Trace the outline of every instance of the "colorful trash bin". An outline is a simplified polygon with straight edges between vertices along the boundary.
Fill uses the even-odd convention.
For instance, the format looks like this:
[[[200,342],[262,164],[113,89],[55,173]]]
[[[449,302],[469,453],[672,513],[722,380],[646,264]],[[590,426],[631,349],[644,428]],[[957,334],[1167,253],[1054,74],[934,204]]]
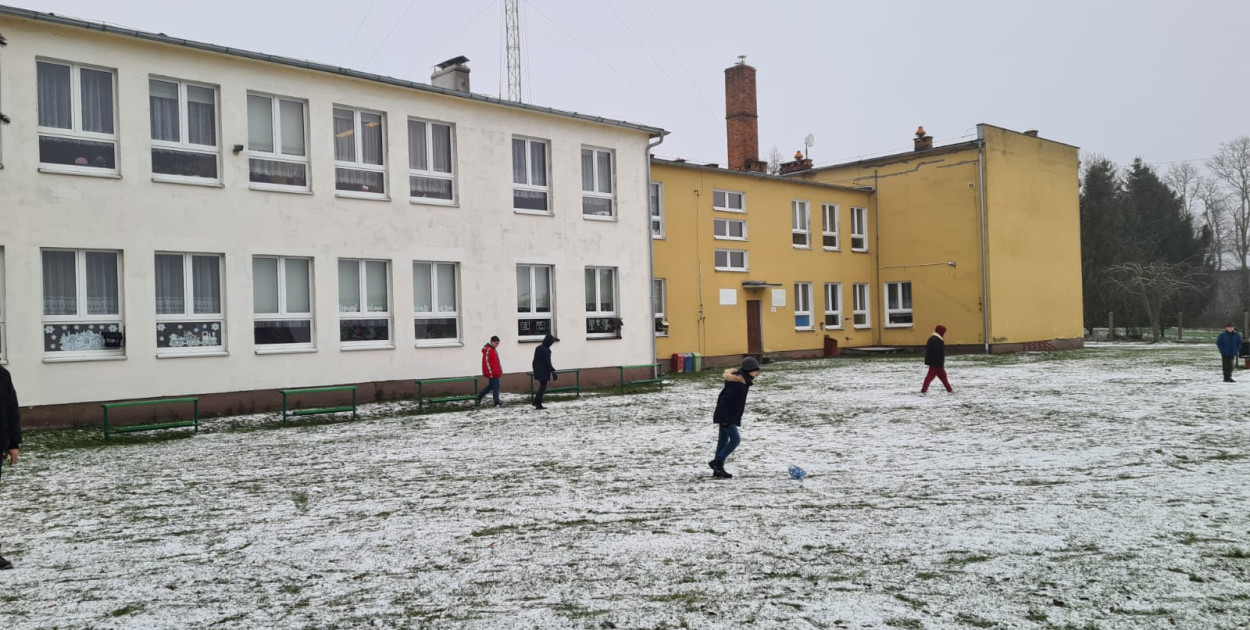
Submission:
[[[693,370],[697,372],[702,370],[702,357],[700,353],[695,352],[693,355]]]
[[[689,353],[685,353],[683,356],[683,372],[692,372],[694,367],[693,354]]]

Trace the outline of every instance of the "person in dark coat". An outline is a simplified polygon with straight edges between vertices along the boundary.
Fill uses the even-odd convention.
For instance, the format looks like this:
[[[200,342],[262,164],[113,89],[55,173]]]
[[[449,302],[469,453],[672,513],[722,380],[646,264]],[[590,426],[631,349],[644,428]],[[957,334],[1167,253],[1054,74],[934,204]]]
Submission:
[[[535,350],[532,367],[534,377],[540,384],[533,401],[534,408],[541,410],[545,408],[542,404],[548,381],[557,381],[557,375],[551,361],[551,345],[560,340],[551,334],[547,334],[540,345]]]
[[[16,465],[19,457],[19,447],[22,440],[18,400],[10,373],[4,367],[0,365],[0,467],[6,459],[10,466]],[[13,566],[11,562],[0,556],[0,570],[9,569]]]
[[[928,340],[925,353],[925,364],[929,368],[923,382],[921,394],[925,395],[934,377],[939,378],[948,393],[953,393],[944,367],[945,355],[944,335],[947,329],[942,325],[937,325],[934,332]]]
[[[713,470],[713,477],[726,479],[734,477],[724,469],[725,460],[734,452],[740,442],[740,426],[745,407],[748,391],[760,369],[758,361],[750,356],[746,356],[737,370],[727,369],[723,374],[725,382],[722,390],[719,395],[713,417],[713,422],[719,427],[717,447],[714,459],[708,463]]]
[[[1224,382],[1235,382],[1232,376],[1235,358],[1239,354],[1242,343],[1241,335],[1231,322],[1226,325],[1225,329],[1218,337],[1216,343],[1222,357]]]
[[[488,381],[486,385],[477,395],[477,403],[480,407],[482,398],[489,392],[493,392],[494,407],[499,407],[501,403],[500,396],[500,381],[502,370],[497,350],[500,340],[498,336],[492,336],[489,341],[482,349],[482,374]]]

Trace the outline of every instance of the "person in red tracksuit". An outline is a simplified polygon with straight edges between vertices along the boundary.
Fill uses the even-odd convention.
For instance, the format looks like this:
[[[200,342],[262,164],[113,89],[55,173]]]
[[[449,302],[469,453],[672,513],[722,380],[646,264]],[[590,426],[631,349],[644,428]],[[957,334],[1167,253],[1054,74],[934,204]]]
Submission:
[[[932,381],[935,377],[939,379],[945,387],[948,393],[953,393],[944,368],[945,354],[944,335],[947,330],[944,325],[937,325],[934,332],[927,342],[925,354],[925,363],[928,367],[928,371],[922,385],[921,395],[925,395]]]
[[[482,349],[482,376],[488,379],[488,384],[477,394],[477,403],[480,407],[482,398],[489,392],[493,392],[494,407],[502,405],[500,398],[500,379],[502,372],[497,350],[500,340],[498,336],[492,336],[489,342]]]

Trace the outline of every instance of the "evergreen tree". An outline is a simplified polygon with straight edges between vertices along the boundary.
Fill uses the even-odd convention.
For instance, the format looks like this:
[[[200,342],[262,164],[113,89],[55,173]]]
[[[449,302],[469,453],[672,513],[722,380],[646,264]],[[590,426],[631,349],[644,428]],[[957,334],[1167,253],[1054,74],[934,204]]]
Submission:
[[[1105,158],[1095,155],[1088,165],[1083,176],[1080,197],[1080,216],[1085,324],[1087,329],[1106,324],[1108,311],[1115,310],[1114,298],[1103,278],[1105,270],[1123,259],[1129,243],[1126,233],[1123,186],[1118,176],[1118,166]]]

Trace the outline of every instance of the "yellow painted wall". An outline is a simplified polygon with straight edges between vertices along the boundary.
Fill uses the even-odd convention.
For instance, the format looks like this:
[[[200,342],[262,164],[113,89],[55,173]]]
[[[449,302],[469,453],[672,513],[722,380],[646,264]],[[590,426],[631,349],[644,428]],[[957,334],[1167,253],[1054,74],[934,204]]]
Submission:
[[[983,124],[980,132],[985,141],[988,243],[990,255],[990,334],[992,344],[1079,338],[1083,336],[1078,173],[1078,148]]]
[[[826,332],[838,339],[841,346],[875,345],[875,327],[857,331],[851,324],[852,283],[872,281],[875,253],[850,253],[850,207],[870,205],[871,193],[803,182],[687,165],[683,166],[654,161],[651,180],[663,183],[665,238],[653,240],[654,276],[665,280],[669,335],[657,338],[657,355],[662,361],[677,352],[699,352],[707,356],[743,355],[747,349],[747,300],[762,300],[763,350],[768,353],[820,349]],[[811,249],[796,249],[792,244],[791,203],[795,199],[808,200],[811,208]],[[843,328],[824,331],[824,283],[842,282]],[[795,282],[812,282],[813,331],[795,331]],[[840,204],[840,252],[823,249],[821,205],[827,203]],[[715,249],[745,249],[749,256],[749,272],[715,271],[714,254]],[[716,240],[713,234],[714,218],[747,220],[747,242]],[[713,212],[714,189],[742,192],[746,195],[746,213]],[[781,286],[764,289],[742,289],[745,280],[769,282]],[[737,305],[720,304],[721,289],[733,290]],[[785,291],[785,304],[774,309],[772,299],[773,288]],[[879,295],[873,290],[873,312],[878,310]],[[874,228],[870,214],[869,237]]]

